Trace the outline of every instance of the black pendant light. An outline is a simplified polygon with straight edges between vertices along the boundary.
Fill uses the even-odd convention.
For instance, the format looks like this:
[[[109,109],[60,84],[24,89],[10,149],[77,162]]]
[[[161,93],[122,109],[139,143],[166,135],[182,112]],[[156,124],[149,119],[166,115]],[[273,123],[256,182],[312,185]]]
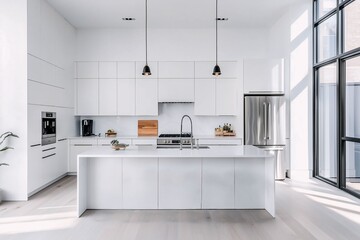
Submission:
[[[219,66],[218,63],[218,0],[216,0],[216,64],[213,70],[213,73],[211,73],[215,76],[217,76],[221,75],[221,71]]]
[[[146,76],[150,76],[151,75],[151,71],[149,66],[148,66],[147,47],[147,0],[145,0],[145,39],[146,55],[146,63],[143,69],[142,75]]]

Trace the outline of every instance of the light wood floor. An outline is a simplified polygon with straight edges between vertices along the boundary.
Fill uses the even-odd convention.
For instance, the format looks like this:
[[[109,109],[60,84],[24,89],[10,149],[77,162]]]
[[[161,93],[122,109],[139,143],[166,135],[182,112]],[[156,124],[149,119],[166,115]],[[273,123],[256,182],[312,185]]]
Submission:
[[[87,211],[80,219],[76,217],[76,177],[66,177],[33,197],[27,202],[7,202],[0,205],[0,239],[12,240],[17,239],[52,240],[64,239],[109,240],[115,239],[128,240],[179,240],[205,240],[274,239],[278,240],[283,239],[346,239],[353,240],[360,239],[360,201],[353,197],[339,190],[317,180],[311,180],[307,182],[297,182],[288,180],[284,182],[276,182],[276,194],[277,218],[273,219],[265,210],[250,210],[178,211],[156,210],[149,211],[111,210],[103,210]]]

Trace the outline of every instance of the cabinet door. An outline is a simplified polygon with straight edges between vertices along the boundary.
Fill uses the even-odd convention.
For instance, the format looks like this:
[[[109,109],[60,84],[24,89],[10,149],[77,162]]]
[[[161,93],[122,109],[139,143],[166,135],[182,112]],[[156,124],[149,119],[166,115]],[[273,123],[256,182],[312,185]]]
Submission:
[[[238,106],[237,101],[238,101],[237,96],[237,90],[236,79],[216,79],[216,114],[219,115],[237,115],[238,110],[237,109]]]
[[[157,79],[136,79],[136,115],[145,116],[147,115],[151,116],[158,115],[158,106]]]
[[[115,79],[99,79],[99,115],[111,115],[115,116],[117,113],[117,80]]]
[[[159,158],[159,209],[201,209],[201,158],[178,158],[180,159],[172,158]]]
[[[244,93],[259,92],[273,92],[271,91],[280,92],[284,91],[284,59],[244,59]]]
[[[29,146],[41,144],[42,127],[41,112],[41,107],[39,106],[32,105],[28,105],[28,142]]]
[[[202,189],[202,208],[207,209],[230,209],[234,208],[234,193],[235,195],[234,186],[234,159],[229,158],[225,159],[208,158],[204,158],[203,161]]]
[[[42,186],[43,171],[43,167],[41,164],[42,153],[41,150],[41,146],[39,145],[40,146],[30,147],[28,149],[28,193],[32,193],[33,192]]]
[[[77,115],[98,115],[98,110],[99,106],[98,103],[99,99],[98,98],[99,94],[98,89],[99,91],[98,84],[98,79],[77,79]]]
[[[56,163],[57,161],[56,168],[56,177],[58,177],[68,172],[68,140],[64,139],[60,139],[57,143],[57,156]]]
[[[28,53],[32,53],[31,54],[36,56],[40,56],[41,52],[41,48],[42,46],[40,42],[41,38],[41,27],[40,29],[41,23],[41,1],[39,0],[31,0],[33,1],[28,1],[28,12],[27,10],[28,16],[27,15],[28,25],[27,23],[28,31]]]
[[[81,78],[85,79],[92,78],[99,78],[99,63],[97,62],[77,62],[76,66],[77,78]]]
[[[84,145],[77,144],[79,145],[70,145],[69,162],[69,168],[68,172],[73,173],[77,173],[77,155],[83,152],[90,150],[94,148],[94,146],[87,144],[82,144]]]
[[[159,69],[159,78],[167,79],[171,78],[184,79],[194,79],[194,62],[182,62],[178,61],[180,62],[160,62],[158,63]]]
[[[145,62],[136,62],[136,78],[139,79],[143,79],[141,78],[148,79],[157,79],[158,77],[158,63],[156,62],[148,62],[148,67],[149,65],[152,74],[149,76],[144,76],[142,75],[143,69],[145,65]]]
[[[194,102],[194,79],[159,79],[159,102]]]
[[[136,63],[134,62],[117,62],[117,78],[120,79],[134,79],[135,77],[136,70],[135,69]]]
[[[156,209],[158,200],[157,196],[158,186],[158,158],[123,158],[123,203],[124,209]]]
[[[212,75],[213,69],[215,65],[215,62],[213,61],[204,61],[202,62],[195,62],[195,78],[198,79],[200,78],[207,79],[215,77]]]
[[[135,105],[136,100],[135,93],[135,79],[118,79],[117,86],[118,91],[117,92],[117,115],[124,116],[130,116],[135,115]]]
[[[99,78],[105,79],[103,78],[108,78],[112,79],[117,78],[117,63],[115,62],[99,62]]]
[[[216,98],[215,79],[196,79],[195,82],[195,95],[194,114],[197,115],[204,115],[211,116],[216,115]]]

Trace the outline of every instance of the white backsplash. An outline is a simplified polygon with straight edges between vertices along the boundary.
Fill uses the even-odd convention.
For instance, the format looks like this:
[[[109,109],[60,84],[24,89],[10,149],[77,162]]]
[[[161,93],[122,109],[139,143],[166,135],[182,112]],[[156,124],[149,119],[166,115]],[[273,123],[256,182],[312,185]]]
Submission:
[[[242,136],[242,116],[194,116],[194,104],[184,103],[161,103],[159,106],[159,116],[149,117],[143,117],[123,116],[115,117],[107,116],[85,117],[81,117],[81,119],[94,119],[94,134],[101,133],[102,137],[108,129],[114,129],[118,134],[118,136],[125,135],[137,135],[137,123],[139,119],[148,120],[157,119],[159,122],[159,133],[180,133],[180,124],[182,116],[186,114],[192,118],[194,135],[214,135],[214,129],[220,125],[222,126],[224,123],[228,123],[232,125],[237,133],[238,136]],[[190,123],[186,118],[184,121],[184,131],[190,131]]]

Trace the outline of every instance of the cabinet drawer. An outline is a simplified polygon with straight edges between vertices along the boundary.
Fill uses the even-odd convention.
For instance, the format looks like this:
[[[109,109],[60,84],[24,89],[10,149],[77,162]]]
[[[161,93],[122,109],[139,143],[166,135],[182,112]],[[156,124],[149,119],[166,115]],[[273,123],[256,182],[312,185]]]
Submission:
[[[131,139],[127,139],[115,138],[110,138],[106,139],[98,139],[98,145],[101,146],[107,146],[111,145],[111,141],[115,140],[115,139],[119,141],[119,143],[122,143],[131,145]]]
[[[242,139],[199,139],[199,143],[203,145],[242,145]]]
[[[157,144],[157,142],[155,138],[153,139],[133,139],[132,141],[132,145],[137,146],[152,146]]]
[[[71,139],[70,141],[70,145],[81,145],[79,146],[84,145],[97,145],[97,139]]]

